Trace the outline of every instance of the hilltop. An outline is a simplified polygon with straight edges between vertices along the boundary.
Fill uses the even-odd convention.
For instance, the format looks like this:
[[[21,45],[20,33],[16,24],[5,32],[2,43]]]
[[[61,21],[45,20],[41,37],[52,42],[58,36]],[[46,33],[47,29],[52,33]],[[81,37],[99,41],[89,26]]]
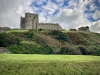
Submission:
[[[85,55],[100,55],[100,34],[98,33],[82,31],[66,31],[64,30],[60,31],[56,30],[52,30],[34,29],[35,30],[31,29],[33,30],[9,30],[5,32],[1,33],[0,34],[0,39],[3,39],[1,40],[0,41],[0,47],[5,47],[11,52],[15,54],[67,54],[82,55],[80,54]]]

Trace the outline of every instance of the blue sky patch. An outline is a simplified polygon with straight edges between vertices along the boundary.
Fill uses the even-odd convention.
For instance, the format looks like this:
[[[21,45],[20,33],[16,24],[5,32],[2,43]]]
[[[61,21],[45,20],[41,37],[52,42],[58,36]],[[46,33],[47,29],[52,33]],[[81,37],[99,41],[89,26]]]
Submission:
[[[94,18],[93,20],[92,14],[93,14],[98,10],[100,10],[100,2],[98,0],[94,0],[93,4],[97,7],[96,9],[92,10],[90,10],[91,4],[87,4],[86,7],[87,8],[84,12],[83,14],[87,14],[88,17],[87,18],[89,21],[94,22],[100,19],[100,18],[96,20]],[[45,0],[47,1],[42,1],[42,3],[38,4],[37,1],[34,2],[30,5],[33,9],[35,13],[39,14],[45,11],[44,10],[42,7],[42,6],[46,6],[49,0]],[[59,9],[55,10],[53,14],[51,15],[57,15],[61,9],[64,9],[62,8],[66,7],[70,9],[74,9],[74,5],[72,4],[73,5],[69,5],[70,0],[63,0],[65,1],[61,4],[63,5],[57,8]],[[51,0],[49,1],[57,5],[58,6],[60,6],[58,5],[62,2],[58,2],[55,0]],[[50,11],[46,12],[45,16],[44,14],[45,18],[46,18],[52,14],[47,13]],[[76,1],[73,0],[72,3],[74,3],[78,4],[79,2],[79,0],[74,0]],[[34,10],[34,7],[38,9],[36,10]],[[82,1],[84,2],[85,0]],[[53,7],[52,5],[51,7]],[[92,15],[89,15],[90,14]]]
[[[93,14],[90,16],[91,15],[86,15],[88,16],[87,19],[92,22],[98,21],[100,18],[96,20],[91,16],[98,10],[100,10],[100,2],[97,0],[95,0],[93,3],[97,8],[93,10],[90,10],[91,4],[86,5],[86,9],[87,8],[84,12],[84,14]]]
[[[55,15],[59,13],[59,9],[58,9],[52,14]]]
[[[100,4],[99,0],[95,0],[94,3],[97,8],[97,10],[100,10]]]
[[[68,4],[69,0],[65,0],[63,6],[62,7],[68,6]]]

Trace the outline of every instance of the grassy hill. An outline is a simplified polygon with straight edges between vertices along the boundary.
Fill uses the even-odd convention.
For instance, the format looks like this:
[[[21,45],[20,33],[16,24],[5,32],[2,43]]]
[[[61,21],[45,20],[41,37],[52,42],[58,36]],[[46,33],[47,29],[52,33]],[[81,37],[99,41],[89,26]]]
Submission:
[[[48,30],[44,30],[40,29],[38,30],[10,30],[3,33],[0,33],[0,47],[5,47],[13,54],[0,54],[0,75],[99,75],[100,73],[100,34],[91,32],[77,31],[66,31]],[[99,56],[94,56],[94,55],[98,55]]]
[[[98,56],[88,56],[84,55],[86,56],[80,55],[42,55],[32,54],[34,55],[30,54],[0,54],[0,75],[99,75],[100,73],[100,57]]]
[[[80,54],[85,55],[100,55],[100,34],[91,32],[79,31],[65,31],[49,30],[38,29],[40,30],[33,29],[35,30],[11,30],[7,31],[4,33],[0,33],[0,39],[3,39],[1,40],[0,41],[0,47],[5,47],[10,51],[13,53],[18,54],[67,54],[82,55]]]

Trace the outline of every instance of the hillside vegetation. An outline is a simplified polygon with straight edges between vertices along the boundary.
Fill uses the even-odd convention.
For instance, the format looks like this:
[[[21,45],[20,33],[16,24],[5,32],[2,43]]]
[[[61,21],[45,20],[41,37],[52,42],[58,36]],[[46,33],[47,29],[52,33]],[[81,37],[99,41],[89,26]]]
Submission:
[[[99,75],[100,73],[100,57],[98,56],[91,56],[83,55],[85,56],[81,55],[48,55],[26,54],[0,54],[0,75]]]
[[[10,51],[15,54],[67,54],[82,55],[80,54],[85,55],[100,55],[100,34],[91,32],[77,31],[66,31],[50,30],[45,30],[41,29],[37,30],[36,29],[32,30],[13,30],[7,31],[3,33],[0,33],[0,47],[5,47]]]

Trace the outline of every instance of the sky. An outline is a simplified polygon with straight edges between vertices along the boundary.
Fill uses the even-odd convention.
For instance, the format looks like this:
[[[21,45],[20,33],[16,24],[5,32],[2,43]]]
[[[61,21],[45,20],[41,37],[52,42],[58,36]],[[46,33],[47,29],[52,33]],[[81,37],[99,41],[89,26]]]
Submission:
[[[89,26],[91,31],[94,32],[100,33],[100,0],[0,0],[0,27],[5,27],[16,28],[20,28],[20,17],[22,16],[24,17],[26,12],[35,13],[39,15],[39,22],[45,23],[49,22],[50,23],[58,23],[60,24],[62,28],[67,30],[76,28],[77,30],[80,27]]]

